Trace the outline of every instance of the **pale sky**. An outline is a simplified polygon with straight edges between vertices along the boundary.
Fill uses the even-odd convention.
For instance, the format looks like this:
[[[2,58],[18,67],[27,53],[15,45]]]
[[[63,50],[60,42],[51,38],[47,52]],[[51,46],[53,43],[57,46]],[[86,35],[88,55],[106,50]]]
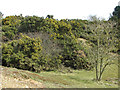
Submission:
[[[55,19],[86,19],[91,15],[96,15],[97,17],[101,17],[107,19],[109,18],[110,14],[111,13],[112,13],[114,9],[118,4],[119,0],[1,0],[0,3],[1,3],[0,7],[0,11],[4,14],[4,18],[5,16],[14,15],[18,15],[22,14],[24,16],[28,15],[30,16],[35,15],[41,17],[45,17],[49,14],[54,16]]]

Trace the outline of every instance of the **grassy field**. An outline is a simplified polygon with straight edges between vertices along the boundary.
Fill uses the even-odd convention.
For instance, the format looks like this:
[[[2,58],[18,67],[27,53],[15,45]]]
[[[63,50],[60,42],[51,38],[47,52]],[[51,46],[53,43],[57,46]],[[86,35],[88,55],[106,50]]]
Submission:
[[[26,81],[30,79],[29,84],[32,79],[32,84],[36,85],[36,82],[41,84],[37,84],[39,88],[39,85],[43,85],[40,87],[51,88],[117,88],[118,86],[117,77],[118,79],[118,67],[116,65],[112,65],[108,67],[107,67],[105,72],[103,74],[102,80],[99,82],[97,82],[93,79],[95,79],[95,72],[93,71],[77,70],[72,70],[72,72],[71,73],[55,71],[46,71],[48,72],[44,71],[39,73],[36,73],[24,70],[19,70],[15,68],[11,68],[0,66],[2,69],[2,76],[5,77],[9,77],[12,81],[12,79],[17,79],[19,83],[20,80]],[[7,89],[8,82],[4,83],[4,78],[3,79],[3,88],[5,88],[5,85]],[[33,88],[29,86],[31,86],[32,85],[27,85],[28,83],[26,82],[27,83],[23,83],[26,84],[28,87]],[[37,86],[33,86],[33,87],[37,88]],[[12,84],[15,84],[14,81]],[[25,88],[23,87],[21,86],[21,88]],[[19,84],[18,82],[17,84]],[[17,85],[13,85],[15,86]]]
[[[39,74],[37,74],[43,77],[42,79],[38,79],[43,83],[44,83],[45,86],[51,88],[55,88],[59,87],[66,88],[116,88],[118,87],[117,80],[117,76],[118,78],[117,71],[118,73],[117,69],[114,70],[113,68],[112,71],[107,69],[106,69],[105,73],[104,73],[102,81],[98,82],[97,82],[93,79],[95,79],[95,72],[93,71],[88,71],[82,70],[78,71],[78,70],[73,71],[73,73],[63,73],[65,74],[58,72],[42,72]],[[114,68],[116,68],[115,66]]]

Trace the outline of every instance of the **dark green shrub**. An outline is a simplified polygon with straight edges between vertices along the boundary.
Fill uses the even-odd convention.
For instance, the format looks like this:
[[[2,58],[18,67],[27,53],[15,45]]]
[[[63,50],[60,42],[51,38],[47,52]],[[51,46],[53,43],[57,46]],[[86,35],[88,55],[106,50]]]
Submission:
[[[35,32],[41,30],[38,28],[44,26],[44,18],[43,17],[31,16],[27,16],[25,17],[24,18],[21,22],[21,26],[19,28],[19,32]]]
[[[18,32],[18,28],[20,27],[21,20],[24,18],[21,16],[7,16],[6,18],[2,19],[2,30],[3,34],[2,34],[4,38],[3,37],[3,42],[6,37],[7,39],[8,40],[13,40]]]
[[[3,34],[1,34],[10,40],[13,40],[15,36],[15,35],[17,32],[17,28],[13,27],[10,27],[5,25],[5,26],[2,27]]]
[[[86,59],[87,55],[86,57],[86,52],[82,45],[80,45],[77,41],[77,40],[72,32],[70,30],[69,35],[67,34],[65,34],[63,44],[64,42],[63,47],[63,51],[62,55],[63,57],[62,62],[66,67],[70,67],[76,69],[87,69],[87,65],[86,67],[88,61]]]
[[[3,65],[6,66],[14,67],[24,69],[35,71],[37,71],[35,72],[41,71],[39,70],[43,68],[39,68],[45,63],[40,63],[42,60],[42,62],[45,60],[42,57],[41,53],[42,49],[41,43],[42,43],[40,39],[36,39],[28,37],[29,36],[23,36],[21,33],[21,39],[17,40],[14,40],[10,42],[6,43],[5,42],[2,46],[2,57]]]
[[[5,66],[14,67],[22,69],[31,70],[31,71],[40,72],[42,70],[54,70],[58,68],[61,63],[61,56],[56,53],[57,54],[52,56],[52,53],[46,52],[48,53],[43,53],[44,51],[42,50],[44,50],[42,46],[42,41],[38,38],[31,38],[25,35],[21,34],[21,38],[20,39],[11,41],[3,44],[2,47],[2,56],[3,54],[2,59],[3,63],[1,63]]]

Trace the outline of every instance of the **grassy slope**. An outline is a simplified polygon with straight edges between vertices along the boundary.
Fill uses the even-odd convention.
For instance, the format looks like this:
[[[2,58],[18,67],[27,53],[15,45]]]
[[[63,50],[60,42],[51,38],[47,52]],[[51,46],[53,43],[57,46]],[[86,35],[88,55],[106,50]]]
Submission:
[[[94,81],[95,73],[94,71],[77,70],[73,70],[73,73],[66,73],[56,72],[58,71],[54,72],[53,71],[37,73],[31,72],[24,70],[19,70],[14,68],[2,67],[3,69],[3,74],[2,72],[3,77],[8,77],[13,79],[13,78],[18,80],[19,81],[21,77],[21,80],[33,80],[32,85],[36,83],[34,82],[42,83],[37,85],[42,85],[42,87],[49,88],[106,88],[104,87],[109,88],[116,88],[118,87],[117,82],[118,81],[114,79],[116,79],[118,75],[117,76],[118,71],[117,66],[113,65],[111,67],[110,65],[111,69],[110,71],[109,68],[109,66],[104,73],[103,78],[103,80],[99,82]],[[8,84],[7,80],[6,82],[6,85]],[[3,85],[4,87],[5,85],[5,84]],[[25,84],[28,82],[24,83]],[[29,86],[28,84],[27,86]],[[35,87],[34,85],[33,87]],[[22,89],[22,86],[21,87]]]
[[[3,67],[2,66],[3,70],[2,76],[7,78],[11,80],[13,80],[14,85],[14,89],[16,86],[15,84],[21,84],[19,83],[15,83],[14,79],[17,79],[19,81],[23,81],[27,83],[23,83],[26,85],[18,85],[22,87],[20,88],[24,88],[27,84],[27,86],[33,88],[31,87],[37,88],[41,87],[50,88],[117,88],[118,86],[117,82],[118,74],[118,69],[117,65],[110,65],[112,66],[108,66],[103,74],[102,81],[98,82],[97,82],[94,80],[95,76],[95,71],[75,70],[73,70],[73,73],[64,73],[55,71],[45,72],[46,71],[39,73],[30,72],[25,70],[20,70],[13,68]],[[5,81],[4,79],[6,78],[3,78],[3,89],[6,85],[8,87],[9,82],[6,80],[5,84],[4,81]],[[79,38],[78,42],[79,41],[83,41],[85,44],[86,40]],[[36,82],[37,84],[39,86],[36,86]],[[0,67],[1,69],[1,65]],[[63,68],[62,70],[64,70]]]

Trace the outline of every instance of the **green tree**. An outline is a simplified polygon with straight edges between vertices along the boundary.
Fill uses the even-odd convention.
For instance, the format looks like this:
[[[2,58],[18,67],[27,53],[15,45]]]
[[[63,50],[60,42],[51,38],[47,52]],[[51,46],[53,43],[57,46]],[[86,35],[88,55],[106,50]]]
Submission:
[[[46,19],[47,18],[51,18],[52,20],[54,16],[52,15],[47,15]]]
[[[111,17],[110,18],[110,19],[115,20],[116,20],[120,19],[120,6],[116,6],[114,9],[114,10]]]
[[[118,44],[118,50],[119,48],[118,53],[120,53],[120,6],[116,6],[114,9],[114,10],[110,18],[108,19],[116,22],[115,28],[116,26],[117,30],[117,34],[116,37],[119,39]]]

